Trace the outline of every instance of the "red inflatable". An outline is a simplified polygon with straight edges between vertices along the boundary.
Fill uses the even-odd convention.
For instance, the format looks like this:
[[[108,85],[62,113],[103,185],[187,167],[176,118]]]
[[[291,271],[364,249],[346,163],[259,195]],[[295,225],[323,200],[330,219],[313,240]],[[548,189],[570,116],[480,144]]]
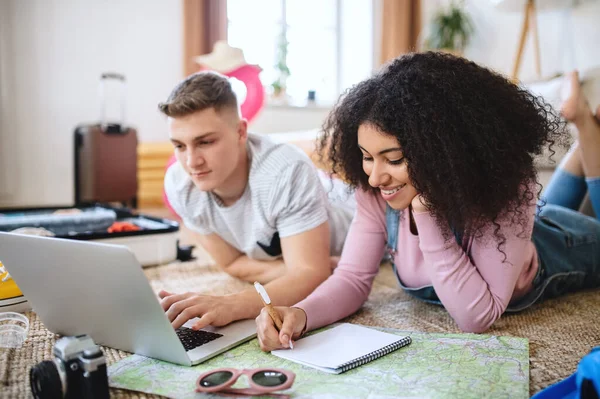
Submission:
[[[258,66],[247,64],[233,70],[225,74],[225,75],[239,80],[245,84],[246,88],[246,97],[244,101],[241,105],[241,115],[250,122],[255,118],[263,106],[265,98],[265,91],[259,76],[261,70]]]

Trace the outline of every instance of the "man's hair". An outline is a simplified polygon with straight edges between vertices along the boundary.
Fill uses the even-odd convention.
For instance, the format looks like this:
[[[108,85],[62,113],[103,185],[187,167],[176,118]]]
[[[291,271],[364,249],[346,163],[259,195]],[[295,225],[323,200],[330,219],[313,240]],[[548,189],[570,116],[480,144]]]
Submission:
[[[159,103],[159,110],[164,114],[170,117],[180,117],[189,115],[196,112],[211,108],[220,111],[225,108],[231,108],[237,111],[237,100],[228,78],[220,74],[213,72],[198,72],[186,78],[175,87],[169,96],[166,102]]]

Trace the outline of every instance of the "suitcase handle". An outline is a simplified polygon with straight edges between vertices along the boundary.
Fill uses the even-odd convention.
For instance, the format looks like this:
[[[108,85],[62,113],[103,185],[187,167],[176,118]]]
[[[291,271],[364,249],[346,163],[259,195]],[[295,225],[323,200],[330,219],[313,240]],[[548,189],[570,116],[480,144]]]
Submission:
[[[111,133],[120,134],[124,132],[125,120],[125,95],[126,79],[124,75],[122,74],[111,72],[106,72],[101,74],[99,87],[100,105],[101,110],[100,119],[101,129],[107,133]],[[120,121],[117,123],[109,123],[106,119],[106,97],[105,92],[106,82],[107,80],[118,81],[121,85],[121,110]]]

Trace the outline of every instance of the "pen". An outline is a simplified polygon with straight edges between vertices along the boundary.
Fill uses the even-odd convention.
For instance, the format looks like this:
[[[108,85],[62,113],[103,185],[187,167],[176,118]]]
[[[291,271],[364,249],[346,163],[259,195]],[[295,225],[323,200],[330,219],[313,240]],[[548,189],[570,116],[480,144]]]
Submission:
[[[258,293],[261,300],[269,315],[275,324],[278,331],[280,331],[282,327],[282,322],[278,314],[273,307],[270,298],[267,293],[264,287],[258,282],[254,282],[254,285]],[[289,344],[291,349],[293,349],[293,345],[291,337],[289,337]]]

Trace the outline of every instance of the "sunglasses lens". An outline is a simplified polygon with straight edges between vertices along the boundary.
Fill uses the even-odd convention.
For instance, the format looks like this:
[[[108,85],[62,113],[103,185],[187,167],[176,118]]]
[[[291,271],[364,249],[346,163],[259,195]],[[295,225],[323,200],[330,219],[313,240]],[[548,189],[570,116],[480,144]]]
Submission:
[[[233,375],[233,373],[229,371],[220,371],[208,375],[203,378],[200,382],[200,386],[205,387],[213,387],[221,385],[228,381]]]
[[[287,376],[281,372],[269,370],[264,370],[266,371],[261,371],[256,373],[252,375],[252,380],[257,384],[261,386],[267,387],[271,387],[278,386],[284,384],[287,380]]]

